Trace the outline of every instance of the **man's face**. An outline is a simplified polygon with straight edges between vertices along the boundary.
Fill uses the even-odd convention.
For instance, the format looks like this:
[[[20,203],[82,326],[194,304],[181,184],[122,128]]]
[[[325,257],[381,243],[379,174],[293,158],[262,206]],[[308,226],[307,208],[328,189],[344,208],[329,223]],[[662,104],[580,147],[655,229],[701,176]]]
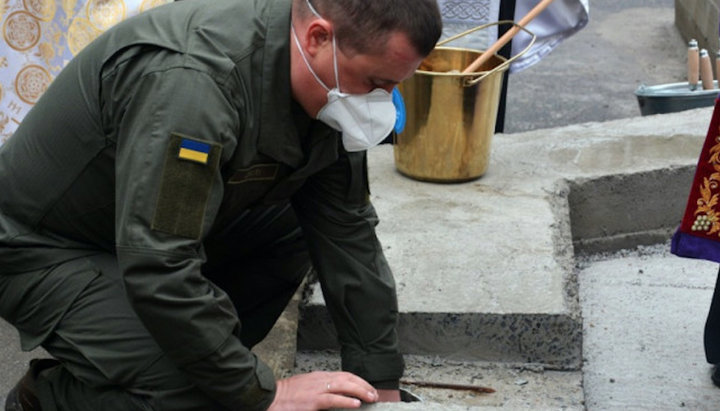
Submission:
[[[336,47],[339,87],[342,92],[353,94],[365,94],[377,88],[391,92],[396,85],[413,74],[423,59],[415,50],[403,32],[393,32],[388,37],[380,52],[372,54],[346,53],[340,47]],[[294,97],[311,117],[315,117],[327,100],[327,92],[314,78],[294,47],[292,59],[292,69],[291,73]],[[337,87],[333,65],[333,51],[331,34],[327,34],[324,38],[316,33],[302,36],[298,33],[310,65],[321,80],[330,88]],[[308,30],[313,30],[312,23]],[[303,37],[306,41],[303,45]]]

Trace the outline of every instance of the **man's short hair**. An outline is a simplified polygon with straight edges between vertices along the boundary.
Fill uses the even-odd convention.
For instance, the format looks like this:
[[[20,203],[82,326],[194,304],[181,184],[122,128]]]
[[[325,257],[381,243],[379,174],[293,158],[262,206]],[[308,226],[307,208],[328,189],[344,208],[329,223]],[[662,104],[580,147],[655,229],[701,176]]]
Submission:
[[[333,23],[338,44],[343,49],[365,54],[371,54],[380,50],[390,33],[394,31],[404,32],[415,47],[418,54],[424,56],[430,53],[441,35],[442,27],[442,19],[436,0],[295,0],[295,12],[299,12],[303,18],[308,16],[309,10],[306,1],[310,1],[319,14]]]

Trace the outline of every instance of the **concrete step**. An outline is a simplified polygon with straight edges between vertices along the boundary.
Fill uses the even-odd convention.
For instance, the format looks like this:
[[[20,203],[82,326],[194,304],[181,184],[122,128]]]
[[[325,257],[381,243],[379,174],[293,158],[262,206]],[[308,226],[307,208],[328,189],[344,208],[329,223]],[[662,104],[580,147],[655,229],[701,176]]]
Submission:
[[[504,363],[448,360],[437,356],[418,356],[410,355],[405,357],[407,369],[400,386],[421,398],[422,402],[395,404],[386,403],[382,404],[366,405],[363,409],[383,411],[400,410],[478,410],[485,411],[497,409],[536,410],[584,410],[584,399],[582,383],[582,373],[578,371],[550,371],[535,367]],[[339,357],[334,352],[301,352],[297,355],[295,373],[323,370],[340,369]],[[432,387],[419,387],[420,382],[424,385],[450,384],[490,388],[496,391],[491,393],[477,393],[473,391]]]
[[[481,179],[461,184],[441,184],[416,181],[398,174],[394,166],[393,147],[384,145],[370,151],[369,157],[372,198],[381,220],[377,231],[396,279],[401,314],[399,328],[402,350],[407,354],[432,355],[464,360],[539,364],[548,369],[579,370],[582,359],[582,325],[574,260],[577,252],[598,252],[642,244],[654,244],[667,238],[681,218],[695,164],[713,111],[710,107],[678,113],[585,124],[514,134],[494,136],[489,170]],[[301,307],[298,341],[299,350],[318,350],[336,347],[335,336],[317,284]]]

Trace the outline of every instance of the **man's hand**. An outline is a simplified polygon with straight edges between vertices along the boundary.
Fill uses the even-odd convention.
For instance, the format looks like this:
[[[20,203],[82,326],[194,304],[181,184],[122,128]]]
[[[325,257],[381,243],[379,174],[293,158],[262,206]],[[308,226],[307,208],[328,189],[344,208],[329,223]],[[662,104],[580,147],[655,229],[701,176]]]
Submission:
[[[308,411],[336,408],[359,408],[362,402],[373,403],[379,400],[378,391],[363,379],[348,372],[325,372],[317,371],[312,373],[301,374],[277,381],[277,388],[275,398],[270,406],[268,411],[283,411],[287,410]]]

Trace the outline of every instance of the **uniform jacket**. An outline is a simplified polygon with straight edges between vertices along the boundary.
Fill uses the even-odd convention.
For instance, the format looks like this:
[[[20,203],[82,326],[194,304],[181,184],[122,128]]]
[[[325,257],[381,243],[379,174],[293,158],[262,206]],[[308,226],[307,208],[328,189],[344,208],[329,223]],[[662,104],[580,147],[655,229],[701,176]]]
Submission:
[[[342,347],[343,368],[371,381],[398,380],[403,368],[396,337],[397,304],[392,276],[374,231],[378,219],[368,198],[365,153],[346,153],[341,146],[338,133],[305,115],[291,99],[289,74],[290,0],[187,0],[160,7],[120,23],[88,46],[61,72],[0,152],[0,276],[9,275],[100,252],[111,252],[117,256],[131,304],[159,345],[200,387],[223,404],[236,409],[264,409],[273,398],[275,385],[272,374],[237,338],[238,321],[229,298],[200,274],[214,233],[246,207],[291,201],[308,243]]]

